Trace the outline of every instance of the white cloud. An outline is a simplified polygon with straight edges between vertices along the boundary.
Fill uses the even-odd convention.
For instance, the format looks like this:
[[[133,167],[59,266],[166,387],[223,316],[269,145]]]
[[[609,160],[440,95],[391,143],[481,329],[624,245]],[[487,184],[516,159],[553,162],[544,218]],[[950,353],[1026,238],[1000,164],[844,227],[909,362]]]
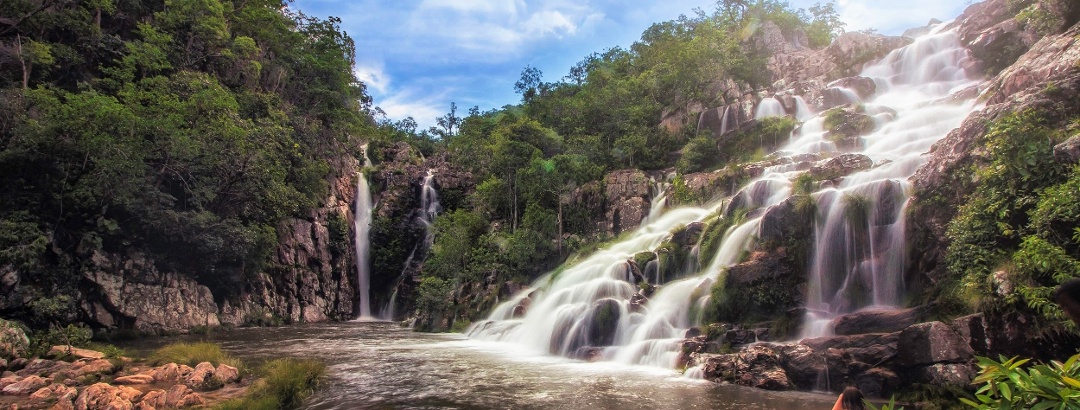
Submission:
[[[480,0],[424,0],[413,12],[408,21],[404,33],[420,53],[431,52],[436,59],[448,54],[458,57],[471,57],[480,56],[489,61],[503,61],[514,56],[522,55],[530,47],[550,38],[563,38],[575,35],[583,24],[589,24],[603,13],[588,5],[587,0],[573,1],[558,0],[554,1],[524,0],[502,1]]]
[[[531,15],[529,19],[522,24],[526,33],[541,36],[551,34],[557,37],[561,37],[563,33],[573,35],[577,29],[577,25],[561,12],[553,10],[545,10]]]
[[[369,89],[381,94],[387,93],[391,84],[391,79],[386,73],[385,68],[382,64],[370,65],[358,63],[354,71],[357,78],[369,87]]]
[[[956,1],[926,0],[881,1],[859,0],[837,0],[837,9],[842,20],[847,24],[846,29],[850,31],[869,29],[875,29],[884,34],[899,34],[908,28],[925,26],[932,18],[945,20],[955,17],[963,9],[963,5]]]

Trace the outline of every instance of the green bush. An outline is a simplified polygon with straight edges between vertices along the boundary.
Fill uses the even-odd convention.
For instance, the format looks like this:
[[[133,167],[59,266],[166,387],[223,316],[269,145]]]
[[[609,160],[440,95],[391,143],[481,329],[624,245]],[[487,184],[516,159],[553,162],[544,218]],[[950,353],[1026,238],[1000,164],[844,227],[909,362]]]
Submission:
[[[1024,368],[1029,360],[1016,357],[1006,360],[1003,356],[997,361],[989,358],[978,357],[980,372],[972,383],[982,386],[976,391],[974,400],[962,397],[961,401],[971,407],[982,410],[999,409],[1005,410],[1016,409],[1042,410],[1047,409],[1071,409],[1080,408],[1080,360],[1079,354],[1071,357],[1064,363],[1053,361],[1049,364],[1040,364]]]

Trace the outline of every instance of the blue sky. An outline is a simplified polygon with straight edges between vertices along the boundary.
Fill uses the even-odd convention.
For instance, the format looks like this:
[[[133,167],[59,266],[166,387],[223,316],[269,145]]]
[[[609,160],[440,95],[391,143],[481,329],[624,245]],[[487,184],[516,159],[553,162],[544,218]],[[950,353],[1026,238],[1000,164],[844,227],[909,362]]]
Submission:
[[[592,52],[600,52],[614,46],[629,47],[652,23],[675,19],[681,14],[691,15],[696,7],[711,12],[716,0],[640,0],[632,2],[608,0],[296,0],[289,7],[318,17],[336,16],[342,18],[342,27],[357,43],[356,74],[367,84],[369,93],[391,119],[398,120],[411,116],[424,128],[433,125],[437,117],[447,113],[451,101],[456,102],[462,115],[473,105],[485,110],[519,102],[520,98],[512,89],[525,65],[535,66],[543,72],[545,81],[553,81],[565,76],[570,67]],[[932,18],[947,20],[959,15],[972,0],[837,0],[837,8],[849,31],[872,28],[883,34],[898,34],[907,28],[924,25]],[[823,0],[788,0],[793,7],[804,8]]]

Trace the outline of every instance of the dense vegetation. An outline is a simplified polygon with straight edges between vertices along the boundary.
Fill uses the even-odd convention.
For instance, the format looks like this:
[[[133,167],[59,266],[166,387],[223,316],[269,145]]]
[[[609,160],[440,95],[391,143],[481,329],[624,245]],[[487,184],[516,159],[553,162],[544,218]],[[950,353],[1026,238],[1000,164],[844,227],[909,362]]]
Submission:
[[[967,171],[977,183],[974,192],[949,226],[948,236],[951,241],[947,258],[950,270],[958,280],[953,289],[955,300],[965,301],[971,310],[999,312],[1006,310],[1030,313],[1036,322],[1028,324],[1034,332],[1053,334],[1074,326],[1050,298],[1053,288],[1066,279],[1080,276],[1080,184],[1080,168],[1060,163],[1053,159],[1053,146],[1068,137],[1067,130],[1053,127],[1045,112],[1030,110],[1011,114],[991,124],[983,142],[988,150],[987,163]]]
[[[68,316],[77,300],[56,295],[75,295],[81,275],[97,252],[125,253],[134,250],[151,256],[161,269],[184,273],[209,286],[220,299],[242,290],[245,278],[266,268],[278,239],[278,222],[319,205],[328,195],[327,179],[356,142],[349,140],[373,129],[365,87],[352,74],[355,47],[336,19],[320,20],[289,9],[283,1],[168,0],[140,2],[117,0],[13,0],[0,3],[0,101],[4,115],[0,123],[0,264],[18,271],[24,300],[37,300],[42,308],[16,314],[43,322]]]

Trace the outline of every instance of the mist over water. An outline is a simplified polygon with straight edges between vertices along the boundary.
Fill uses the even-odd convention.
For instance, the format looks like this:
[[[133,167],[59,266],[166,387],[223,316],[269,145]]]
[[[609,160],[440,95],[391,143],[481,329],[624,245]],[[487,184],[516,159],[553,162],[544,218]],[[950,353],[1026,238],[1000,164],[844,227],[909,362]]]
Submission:
[[[475,323],[466,333],[475,340],[510,342],[537,353],[673,368],[686,330],[699,324],[701,308],[707,305],[711,287],[726,268],[738,262],[739,256],[753,247],[759,228],[761,210],[779,204],[792,194],[791,181],[802,173],[789,164],[768,167],[761,176],[746,184],[736,195],[705,206],[670,209],[660,216],[651,215],[638,230],[626,238],[560,270],[543,275],[528,288],[496,308],[487,320]],[[949,95],[978,83],[966,77],[962,68],[968,53],[960,46],[954,31],[927,35],[885,57],[880,63],[866,67],[861,75],[872,78],[878,88],[874,98],[858,104],[873,119],[876,130],[860,138],[856,147],[841,151],[826,131],[821,113],[813,114],[801,99],[796,99],[796,116],[804,123],[773,156],[788,157],[811,154],[827,158],[847,152],[865,155],[873,161],[872,169],[856,173],[812,194],[817,207],[813,250],[809,267],[807,307],[815,310],[803,332],[806,337],[828,334],[827,322],[836,315],[868,307],[894,307],[902,303],[906,260],[904,214],[910,188],[907,180],[926,160],[924,152],[958,125],[975,107],[975,101],[944,102]],[[712,261],[698,261],[705,269],[691,273],[688,278],[663,284],[642,309],[634,309],[628,301],[639,290],[627,264],[638,252],[653,252],[678,228],[721,212],[731,214],[725,207],[734,201],[752,210],[746,221],[729,229]],[[767,98],[758,106],[756,117],[778,116],[776,99]],[[857,102],[858,96],[849,89],[840,92]],[[529,306],[523,315],[515,308],[520,305]]]

